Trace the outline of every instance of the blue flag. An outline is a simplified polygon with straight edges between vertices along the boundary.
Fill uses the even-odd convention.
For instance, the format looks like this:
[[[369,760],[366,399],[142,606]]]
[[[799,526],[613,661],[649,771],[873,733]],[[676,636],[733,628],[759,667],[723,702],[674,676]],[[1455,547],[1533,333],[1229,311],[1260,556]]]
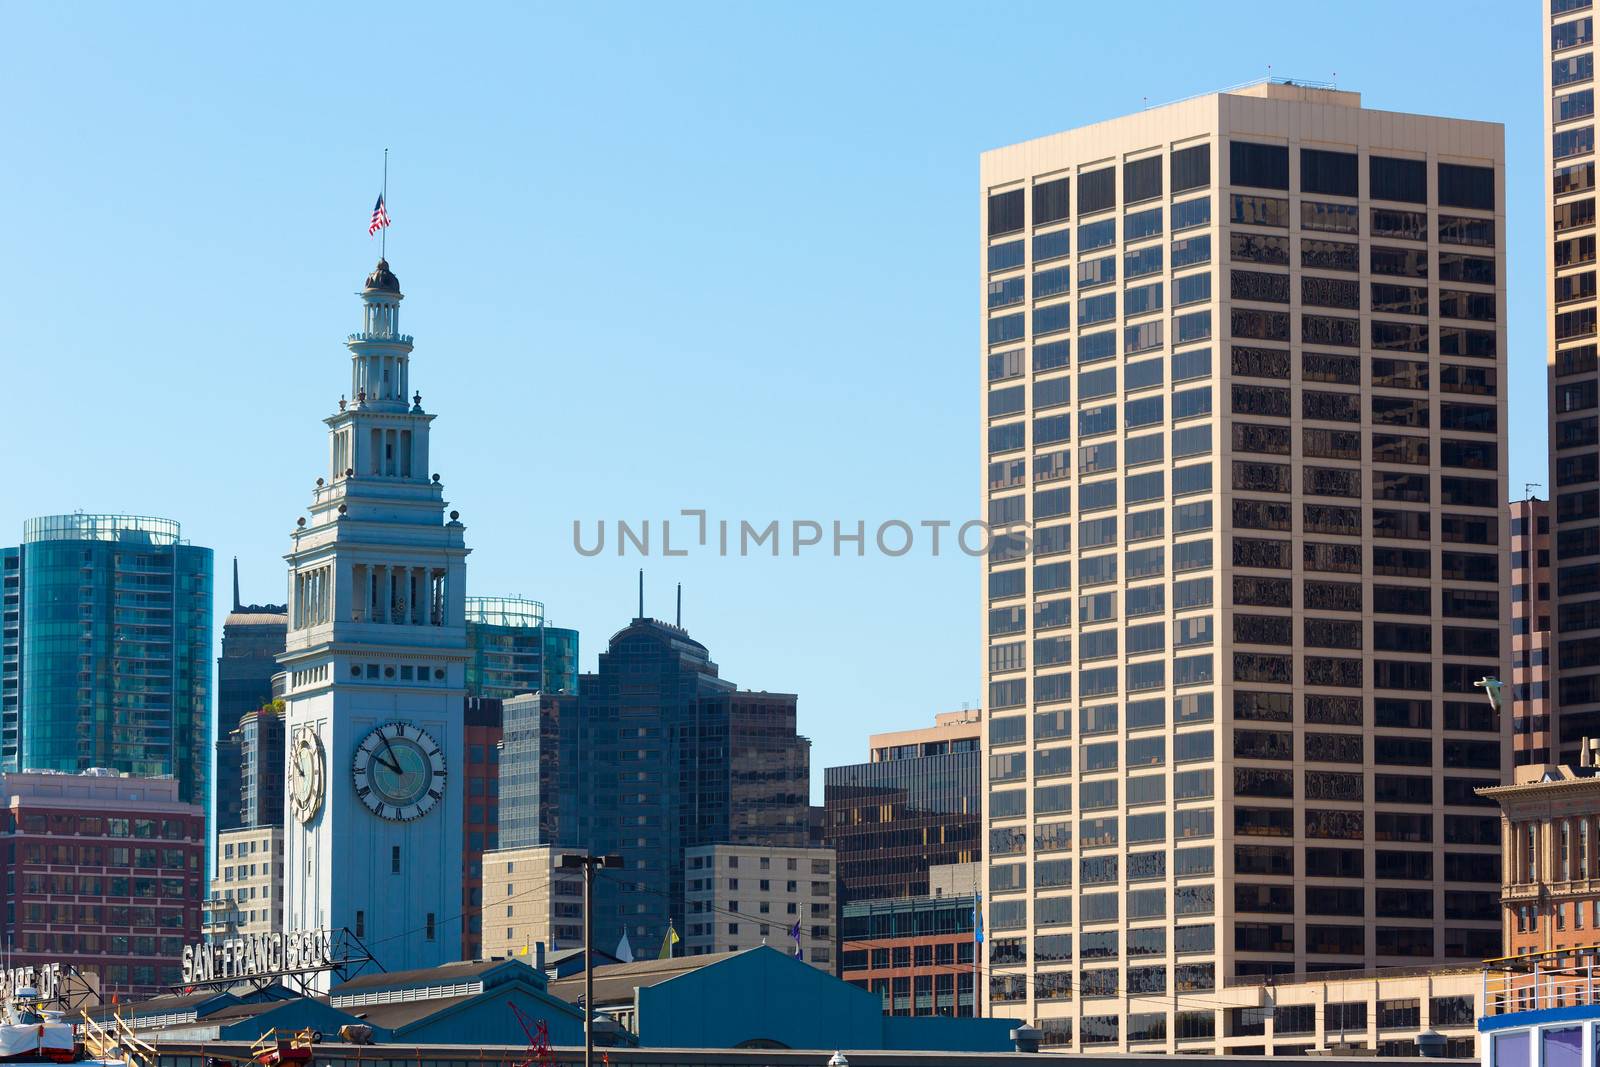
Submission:
[[[973,909],[974,929],[974,942],[977,944],[983,944],[984,937],[981,913],[981,893],[975,894],[975,901]]]
[[[797,959],[804,960],[803,949],[801,943],[801,925],[798,919],[789,929],[789,934],[796,944],[795,955]]]

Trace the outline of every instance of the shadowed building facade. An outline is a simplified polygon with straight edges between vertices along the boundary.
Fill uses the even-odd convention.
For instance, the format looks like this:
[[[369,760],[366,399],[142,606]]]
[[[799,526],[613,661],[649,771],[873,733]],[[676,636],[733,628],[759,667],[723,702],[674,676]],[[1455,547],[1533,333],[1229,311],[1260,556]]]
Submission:
[[[222,652],[217,661],[217,712],[215,833],[243,826],[282,826],[283,734],[280,707],[275,729],[267,723],[265,736],[257,727],[255,713],[283,693],[274,691],[273,679],[279,670],[276,658],[285,647],[288,620],[286,605],[241,603],[237,559],[233,565],[233,605],[222,626]]]
[[[715,843],[805,847],[809,836],[809,740],[796,733],[796,695],[741,690],[721,676],[707,649],[678,626],[640,616],[613,636],[594,673],[581,676],[578,696],[558,698],[559,715],[548,715],[525,697],[507,718],[507,747],[501,762],[503,847],[557,844],[623,856],[624,870],[602,872],[595,885],[595,944],[614,947],[625,933],[637,952],[660,946],[670,920],[682,932],[685,913],[685,849]]]
[[[1546,242],[1547,344],[1550,399],[1549,453],[1554,552],[1553,579],[1556,602],[1550,639],[1554,660],[1555,750],[1551,762],[1576,764],[1582,738],[1600,736],[1600,364],[1597,360],[1596,224],[1593,66],[1595,51],[1593,10],[1589,4],[1558,0],[1546,8],[1544,107]]]

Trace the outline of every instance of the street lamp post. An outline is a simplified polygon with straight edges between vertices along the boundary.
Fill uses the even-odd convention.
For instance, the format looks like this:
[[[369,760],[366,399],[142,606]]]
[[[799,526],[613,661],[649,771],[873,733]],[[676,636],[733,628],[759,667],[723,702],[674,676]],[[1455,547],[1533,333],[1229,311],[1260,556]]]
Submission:
[[[563,853],[558,864],[561,869],[584,869],[584,967],[585,983],[584,1006],[584,1067],[592,1067],[594,1006],[593,999],[593,978],[594,958],[592,952],[593,903],[593,883],[596,870],[600,868],[622,868],[622,858],[615,854],[596,856],[580,853]]]

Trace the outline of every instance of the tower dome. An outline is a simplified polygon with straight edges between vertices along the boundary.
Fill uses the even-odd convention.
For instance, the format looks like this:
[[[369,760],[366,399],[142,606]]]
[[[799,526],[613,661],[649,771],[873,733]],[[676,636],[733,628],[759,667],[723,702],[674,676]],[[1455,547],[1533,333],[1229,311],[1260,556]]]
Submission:
[[[391,271],[386,259],[380,259],[376,266],[366,279],[365,289],[372,290],[380,290],[398,293],[400,289],[398,279]]]

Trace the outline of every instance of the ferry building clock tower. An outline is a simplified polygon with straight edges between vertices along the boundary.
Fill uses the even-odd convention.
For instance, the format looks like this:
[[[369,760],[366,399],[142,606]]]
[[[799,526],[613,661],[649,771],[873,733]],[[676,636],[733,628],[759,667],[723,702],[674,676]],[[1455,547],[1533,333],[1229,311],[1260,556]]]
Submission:
[[[380,260],[361,291],[363,325],[345,341],[353,359],[350,392],[329,418],[328,471],[317,480],[308,517],[300,519],[288,556],[290,625],[281,664],[286,672],[287,772],[284,926],[289,930],[347,929],[360,938],[387,971],[432,966],[458,958],[460,945],[463,709],[466,641],[464,621],[465,527],[446,506],[438,476],[428,474],[430,415],[408,383],[412,339],[398,330],[400,287],[386,261]]]

